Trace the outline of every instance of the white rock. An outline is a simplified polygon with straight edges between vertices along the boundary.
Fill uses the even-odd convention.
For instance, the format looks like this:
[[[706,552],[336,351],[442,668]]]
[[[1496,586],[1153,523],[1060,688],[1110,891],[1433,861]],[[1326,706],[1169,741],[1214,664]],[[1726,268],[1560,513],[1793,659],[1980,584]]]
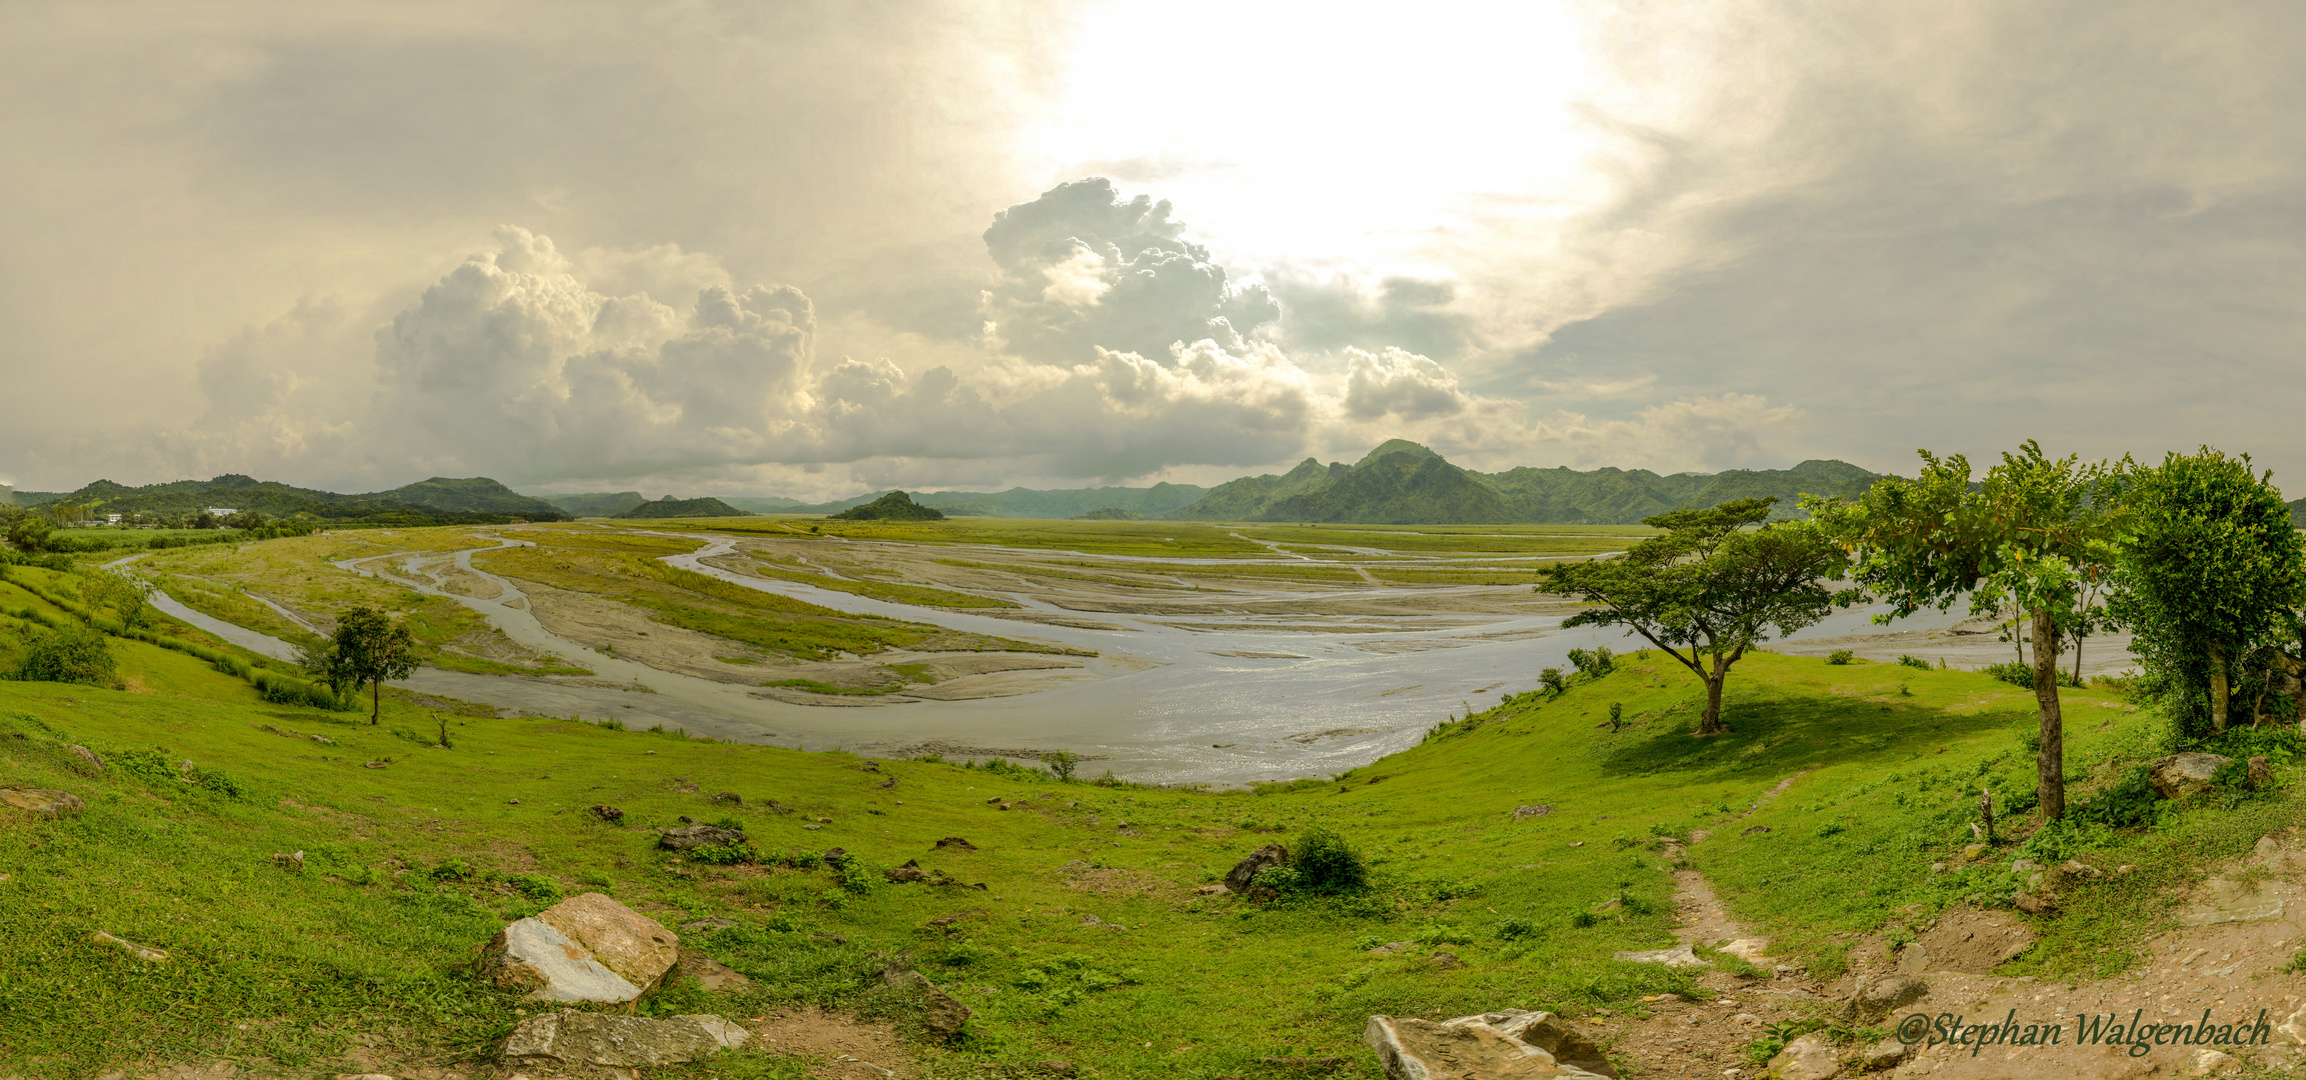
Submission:
[[[1826,1080],[1840,1071],[1840,1061],[1835,1049],[1818,1034],[1800,1036],[1770,1061],[1770,1075],[1776,1080]]]
[[[488,948],[497,959],[495,982],[507,988],[530,987],[530,1000],[621,1003],[639,998],[645,990],[603,965],[573,939],[538,918],[526,918],[507,925]]]
[[[1530,1016],[1550,1018],[1549,1014],[1515,1013],[1463,1017],[1443,1022],[1372,1015],[1365,1030],[1365,1040],[1376,1052],[1389,1080],[1453,1080],[1473,1077],[1521,1080],[1583,1080],[1599,1075],[1558,1061],[1545,1050],[1515,1037],[1490,1020],[1497,1017],[1516,1031],[1531,1028]]]
[[[1705,966],[1705,962],[1695,956],[1692,945],[1685,943],[1672,948],[1648,951],[1621,951],[1614,954],[1615,959],[1628,962],[1661,964],[1670,967],[1684,967]]]
[[[571,1064],[628,1067],[664,1065],[698,1060],[726,1048],[740,1047],[751,1035],[740,1026],[715,1015],[687,1015],[656,1019],[565,1010],[524,1020],[499,1048],[499,1055],[506,1059],[545,1058]]]
[[[2241,1063],[2229,1054],[2209,1049],[2201,1049],[2188,1056],[2179,1069],[2179,1075],[2191,1077],[2211,1076],[2240,1070]]]

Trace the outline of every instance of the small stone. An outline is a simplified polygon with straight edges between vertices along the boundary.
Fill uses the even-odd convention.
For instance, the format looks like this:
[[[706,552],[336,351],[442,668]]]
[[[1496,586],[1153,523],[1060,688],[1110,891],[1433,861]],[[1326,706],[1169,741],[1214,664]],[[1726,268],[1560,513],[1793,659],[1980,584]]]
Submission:
[[[2241,1062],[2229,1054],[2209,1049],[2201,1049],[2188,1056],[2179,1068],[2179,1075],[2187,1077],[2204,1077],[2238,1071],[2241,1067]]]
[[[29,811],[40,818],[59,819],[80,813],[84,808],[84,803],[78,796],[68,792],[24,787],[0,787],[0,803]]]
[[[1745,1013],[1741,1013],[1732,1018],[1735,1022],[1745,1024],[1756,1024],[1761,1022],[1761,1018],[1755,1014]]]
[[[2030,914],[2045,914],[2055,910],[2056,904],[2048,898],[2024,891],[2013,894],[2013,903],[2017,908]]]
[[[1756,825],[1741,831],[1740,836],[1744,837],[1758,835],[1767,834],[1771,831],[1769,827],[1765,825]]]
[[[1778,1080],[1827,1080],[1841,1070],[1839,1056],[1832,1045],[1818,1034],[1802,1035],[1790,1043],[1770,1061],[1770,1075]]]
[[[1947,870],[1948,864],[1941,862],[1931,864],[1930,869],[1930,874],[1942,874]]]
[[[620,825],[625,814],[621,809],[603,804],[597,804],[589,808],[588,812],[599,820]]]
[[[1228,892],[1227,888],[1221,883],[1206,883],[1196,888],[1193,893],[1198,896],[1205,896],[1222,895]]]
[[[517,798],[508,798],[508,804],[513,805],[519,805],[521,801]]]
[[[1430,964],[1440,970],[1452,970],[1464,967],[1464,962],[1454,954],[1446,951],[1438,951],[1429,955],[1427,959]]]
[[[1851,1001],[1850,1010],[1861,1020],[1869,1023],[1886,1015],[1892,1010],[1911,1003],[1927,995],[1929,987],[1923,979],[1909,975],[1892,975],[1883,977],[1865,985]]]
[[[1512,819],[1517,820],[1523,820],[1549,815],[1553,809],[1548,805],[1523,805],[1517,807],[1512,813]]]
[[[661,850],[686,851],[701,847],[730,845],[747,842],[748,837],[740,830],[707,825],[691,825],[665,831],[660,837],[657,845]]]
[[[975,851],[979,849],[964,837],[950,836],[939,839],[934,845],[935,848],[942,849],[951,848],[968,851]]]
[[[364,763],[361,767],[372,769],[381,769],[386,767],[386,764],[380,761],[370,761]]]
[[[909,860],[905,865],[889,868],[883,871],[884,877],[892,883],[911,883],[930,880],[930,873],[920,868],[917,860]]]
[[[1913,1053],[1915,1047],[1892,1036],[1869,1045],[1859,1055],[1861,1066],[1868,1071],[1878,1071],[1893,1068],[1902,1063]]]
[[[294,852],[278,853],[272,856],[272,861],[276,864],[291,872],[300,873],[305,869],[305,857],[303,851],[299,850]]]
[[[1619,951],[1614,954],[1615,959],[1627,962],[1660,964],[1671,968],[1706,966],[1704,961],[1695,956],[1693,946],[1687,942],[1671,948],[1646,951]]]
[[[1068,1061],[1060,1059],[1039,1062],[1036,1067],[1041,1071],[1050,1075],[1068,1077],[1075,1075],[1076,1067]]]
[[[958,1036],[972,1015],[970,1009],[943,991],[918,972],[904,968],[892,967],[883,970],[883,981],[893,986],[918,988],[927,997],[920,1015],[921,1024],[927,1033],[939,1039],[949,1040]]]
[[[743,805],[743,797],[735,792],[722,792],[709,797],[709,801],[728,803],[734,805]]]
[[[1224,878],[1223,883],[1228,890],[1235,892],[1248,892],[1257,873],[1267,867],[1288,866],[1290,859],[1287,849],[1279,844],[1267,844],[1257,849],[1237,862]]]
[[[718,993],[743,989],[753,984],[753,980],[696,950],[681,949],[675,970],[681,974],[696,979],[705,991]]]
[[[1981,843],[1974,843],[1964,847],[1959,856],[1960,861],[1965,862],[1975,861],[1983,857],[1988,849],[1988,845]]]
[[[76,745],[68,745],[67,750],[84,763],[98,769],[106,768],[106,763],[96,754],[84,746]]]

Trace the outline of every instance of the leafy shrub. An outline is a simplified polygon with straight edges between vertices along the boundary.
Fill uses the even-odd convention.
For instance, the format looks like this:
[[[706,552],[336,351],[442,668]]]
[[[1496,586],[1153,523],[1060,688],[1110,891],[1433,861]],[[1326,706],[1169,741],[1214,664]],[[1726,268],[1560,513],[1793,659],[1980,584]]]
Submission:
[[[1850,665],[1855,658],[1854,651],[1847,649],[1837,649],[1830,652],[1826,662],[1831,665]]]
[[[1368,869],[1364,859],[1341,834],[1318,824],[1307,828],[1299,837],[1299,847],[1292,864],[1306,890],[1322,895],[1336,895],[1361,891],[1367,887]]]
[[[2114,784],[2069,807],[2068,818],[2118,828],[2136,828],[2149,826],[2158,821],[2164,804],[2151,783],[2148,766],[2141,764],[2133,767]]]
[[[1930,670],[1931,666],[1928,661],[1914,656],[1901,654],[1897,661],[1899,665],[1922,670]]]
[[[16,676],[20,680],[86,684],[104,686],[116,685],[116,663],[105,634],[89,627],[68,624],[53,631],[32,631]]]
[[[1558,668],[1548,668],[1542,669],[1538,676],[1543,692],[1550,696],[1558,696],[1566,691],[1567,685],[1563,672]]]
[[[1570,921],[1573,926],[1579,928],[1589,928],[1597,924],[1599,917],[1591,911],[1579,911],[1572,914]]]
[[[1425,946],[1462,945],[1472,944],[1473,940],[1472,935],[1457,927],[1440,924],[1430,924],[1412,933],[1409,940]]]
[[[451,857],[444,860],[430,870],[428,876],[437,881],[461,881],[470,878],[475,874],[470,864],[461,858]]]
[[[691,861],[717,865],[733,865],[757,862],[757,857],[748,843],[742,839],[722,844],[700,846],[686,851],[686,857]]]
[[[1270,888],[1283,893],[1296,892],[1304,883],[1303,875],[1294,867],[1277,865],[1260,868],[1251,880],[1252,887]]]
[[[1512,941],[1535,937],[1539,932],[1536,926],[1528,920],[1516,917],[1505,917],[1492,926],[1492,932],[1500,941]]]
[[[509,876],[506,881],[525,897],[537,903],[550,904],[562,899],[563,891],[558,882],[551,878],[540,874],[522,873]]]
[[[1068,751],[1059,750],[1042,755],[1042,760],[1054,777],[1061,782],[1072,782],[1080,760],[1078,756]]]
[[[1594,650],[1574,649],[1568,650],[1567,657],[1579,675],[1589,679],[1597,679],[1614,672],[1614,657],[1608,646],[1597,646]]]

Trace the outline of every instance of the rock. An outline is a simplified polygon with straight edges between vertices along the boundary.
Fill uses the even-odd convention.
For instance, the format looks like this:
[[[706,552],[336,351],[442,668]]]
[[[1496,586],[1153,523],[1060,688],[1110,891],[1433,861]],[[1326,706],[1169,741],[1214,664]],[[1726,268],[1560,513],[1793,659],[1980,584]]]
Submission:
[[[731,792],[723,792],[709,796],[709,801],[720,802],[735,805],[743,805],[743,799],[741,795]]]
[[[92,934],[92,942],[116,948],[135,958],[151,963],[166,962],[170,955],[164,950],[132,942],[100,930]]]
[[[1437,951],[1427,956],[1427,962],[1439,970],[1454,970],[1466,966],[1462,960],[1454,954],[1446,951]]]
[[[1222,883],[1207,883],[1195,888],[1194,895],[1201,896],[1223,895],[1229,891]]]
[[[1900,974],[1920,975],[1928,970],[1929,956],[1926,948],[1917,942],[1908,944],[1898,952],[1896,971]]]
[[[533,917],[510,923],[482,948],[481,970],[501,988],[527,990],[531,1000],[621,1002],[634,1000],[656,985],[678,960],[678,938],[672,931],[600,893],[586,893],[555,905]]]
[[[1525,805],[1517,807],[1512,813],[1513,820],[1523,820],[1546,816],[1552,812],[1552,808],[1548,805]]]
[[[2229,757],[2213,754],[2191,752],[2170,755],[2155,761],[2149,766],[2149,777],[2152,784],[2165,798],[2180,799],[2208,789],[2212,775],[2233,760]]]
[[[1686,967],[1705,966],[1705,962],[1694,955],[1693,946],[1687,942],[1672,948],[1648,951],[1621,951],[1614,954],[1615,959],[1628,962],[1661,964],[1670,967]]]
[[[1227,874],[1223,882],[1228,890],[1238,893],[1247,892],[1257,872],[1268,867],[1289,865],[1289,854],[1285,847],[1279,844],[1268,844],[1257,849],[1239,861]]]
[[[1075,1075],[1077,1069],[1071,1062],[1061,1059],[1041,1061],[1036,1067],[1041,1071],[1050,1075],[1067,1077]]]
[[[826,864],[837,867],[848,861],[850,857],[843,847],[833,847],[827,849],[820,854],[821,860]]]
[[[30,812],[39,817],[51,819],[59,819],[80,813],[84,808],[84,803],[78,796],[68,792],[24,787],[0,787],[0,803]]]
[[[2059,868],[2063,873],[2072,878],[2089,879],[2102,876],[2102,871],[2076,860],[2069,860],[2064,863]]]
[[[1088,926],[1119,931],[1125,931],[1129,928],[1122,924],[1107,922],[1092,914],[1084,914],[1079,921],[1080,925]]]
[[[958,1036],[972,1015],[970,1009],[937,987],[917,971],[895,967],[883,970],[883,981],[893,986],[917,988],[923,992],[926,999],[920,1018],[924,1031],[937,1038],[949,1041]]]
[[[272,862],[291,872],[302,873],[306,866],[304,852],[299,850],[294,852],[282,853],[277,853],[272,856]]]
[[[1818,1034],[1807,1034],[1794,1040],[1772,1059],[1769,1065],[1769,1075],[1776,1080],[1827,1080],[1841,1070],[1839,1058],[1831,1044]]]
[[[2258,891],[2254,885],[2216,878],[2208,883],[2207,894],[2202,902],[2179,917],[2182,926],[2196,927],[2230,923],[2270,922],[2283,918],[2286,906],[2283,898]]]
[[[1988,850],[1988,845],[1981,843],[1974,843],[1964,847],[1959,854],[1958,859],[1962,862],[1971,862],[1976,861],[1984,856]]]
[[[1440,1022],[1421,1019],[1371,1016],[1363,1038],[1376,1052],[1389,1080],[1460,1080],[1506,1078],[1513,1080],[1546,1080],[1550,1078],[1585,1078],[1601,1075],[1561,1061],[1542,1048],[1511,1035],[1487,1018],[1507,1014],[1489,1014]]]
[[[705,990],[716,993],[737,990],[752,985],[752,979],[722,964],[701,952],[693,949],[681,949],[675,969],[680,974],[696,979]]]
[[[1740,836],[1743,837],[1766,834],[1771,831],[1769,827],[1765,825],[1756,825],[1741,831]]]
[[[2286,1038],[2292,1045],[2306,1045],[2306,1006],[2303,1006],[2291,1014],[2275,1027],[2276,1031]]]
[[[984,917],[990,913],[985,908],[971,908],[960,911],[950,913],[932,918],[926,921],[925,925],[936,928],[946,928],[957,922],[974,917]]]
[[[2272,786],[2273,778],[2268,757],[2259,754],[2248,759],[2247,770],[2247,784],[2253,790],[2263,790]]]
[[[1889,1012],[1926,996],[1929,991],[1928,984],[1920,978],[1910,975],[1890,975],[1877,979],[1863,987],[1850,1001],[1849,1010],[1857,1019],[1869,1023],[1886,1016]]]
[[[523,1020],[499,1048],[499,1056],[508,1059],[542,1058],[569,1064],[630,1068],[698,1061],[723,1049],[742,1046],[751,1036],[740,1026],[715,1015],[685,1015],[659,1019],[564,1010]]]
[[[704,934],[715,930],[733,927],[740,925],[735,919],[714,916],[696,919],[682,924],[679,929],[682,934]]]
[[[2210,1076],[2239,1071],[2242,1063],[2229,1054],[2209,1049],[2201,1049],[2188,1056],[2177,1071],[2180,1076],[2193,1077]]]
[[[2013,895],[2012,901],[2017,908],[2030,914],[2045,914],[2056,910],[2057,904],[2049,898],[2020,890]]]
[[[938,849],[952,848],[967,851],[975,851],[979,849],[969,841],[964,838],[956,836],[950,836],[937,840],[934,847]]]
[[[1891,1069],[1903,1063],[1914,1052],[1914,1045],[1902,1042],[1894,1036],[1883,1039],[1864,1048],[1858,1055],[1861,1067],[1869,1072]]]
[[[911,883],[929,880],[930,876],[929,872],[919,867],[917,860],[909,860],[905,865],[883,870],[884,877],[892,883]]]
[[[2038,865],[2031,860],[2025,859],[2018,859],[2013,861],[2011,869],[2013,873],[2022,875],[2031,873],[2039,869]]]
[[[67,751],[87,765],[100,770],[107,766],[102,758],[86,747],[74,744],[66,746]]]
[[[1941,862],[1931,864],[1929,871],[1932,875],[1944,873],[1948,869],[1948,864]]]
[[[1767,940],[1759,938],[1744,938],[1733,940],[1721,947],[1719,951],[1737,957],[1750,963],[1759,964],[1767,957]]]
[[[614,824],[621,824],[624,814],[623,810],[604,804],[597,804],[589,808],[588,812],[600,820]]]
[[[690,825],[665,831],[660,837],[657,846],[663,850],[686,851],[701,847],[726,845],[746,842],[748,838],[741,830],[705,825]]]
[[[1615,1078],[1617,1074],[1600,1045],[1594,1038],[1550,1012],[1526,1012],[1519,1010],[1504,1010],[1477,1018],[1496,1026],[1502,1033],[1544,1050],[1561,1065],[1577,1068],[1601,1076]]]

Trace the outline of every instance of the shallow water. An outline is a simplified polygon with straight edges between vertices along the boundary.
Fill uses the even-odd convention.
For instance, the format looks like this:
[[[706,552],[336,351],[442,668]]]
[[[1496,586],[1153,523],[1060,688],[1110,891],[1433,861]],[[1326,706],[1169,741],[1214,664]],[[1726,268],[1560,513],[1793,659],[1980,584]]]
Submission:
[[[588,649],[551,633],[529,611],[507,606],[524,595],[514,582],[471,566],[471,555],[494,548],[374,556],[338,564],[360,574],[392,562],[395,583],[453,600],[481,614],[515,641],[634,687],[629,690],[574,686],[543,679],[423,669],[395,686],[532,713],[618,720],[633,728],[659,724],[735,741],[882,753],[935,740],[967,746],[1073,751],[1087,759],[1082,770],[1151,782],[1201,782],[1224,785],[1337,773],[1413,745],[1432,724],[1534,686],[1541,668],[1566,666],[1569,649],[1604,644],[1625,652],[1643,643],[1615,632],[1558,629],[1559,616],[1479,616],[1477,625],[1371,634],[1254,629],[1260,619],[1303,627],[1325,621],[1317,616],[1224,616],[1248,629],[1190,630],[1127,614],[1086,613],[1129,630],[1078,629],[906,606],[784,581],[744,577],[701,562],[734,549],[728,538],[657,532],[703,542],[707,547],[663,561],[734,583],[849,612],[879,614],[996,636],[1024,636],[1101,652],[1089,667],[1103,676],[1014,697],[847,707],[807,706],[754,697],[747,688],[659,670]],[[293,658],[288,643],[206,616],[160,594],[157,608],[268,657]],[[487,601],[450,592],[417,566],[446,558],[503,590]],[[1863,632],[1870,609],[1840,613],[1796,638]],[[1451,616],[1450,597],[1488,589],[1427,589],[1433,616]],[[1959,614],[1901,620],[1901,630],[1951,624]],[[1221,657],[1217,652],[1287,652],[1297,659]],[[1242,591],[1238,599],[1303,598],[1303,593]],[[1034,609],[1060,610],[1024,596],[1011,598]],[[1356,591],[1323,593],[1325,599],[1351,599]],[[1399,596],[1397,589],[1372,588],[1367,595]]]

